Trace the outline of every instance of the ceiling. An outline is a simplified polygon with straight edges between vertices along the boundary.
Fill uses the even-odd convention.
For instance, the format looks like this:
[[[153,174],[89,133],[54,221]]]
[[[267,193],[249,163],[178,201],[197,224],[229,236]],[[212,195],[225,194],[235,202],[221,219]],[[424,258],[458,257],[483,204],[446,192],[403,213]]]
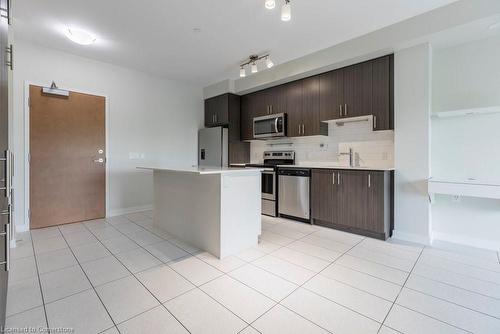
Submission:
[[[265,9],[263,0],[151,0],[144,2],[128,0],[23,0],[14,2],[14,37],[86,57],[135,69],[164,77],[198,83],[203,85],[238,76],[239,63],[252,53],[270,52],[275,64],[283,63],[362,35],[450,3],[457,0],[292,0],[292,21],[285,23],[280,20],[280,7],[283,0],[277,0],[277,7],[272,11]],[[68,40],[63,34],[66,26],[82,28],[94,33],[98,38],[96,44],[89,46],[80,46]],[[198,33],[193,28],[200,28]]]

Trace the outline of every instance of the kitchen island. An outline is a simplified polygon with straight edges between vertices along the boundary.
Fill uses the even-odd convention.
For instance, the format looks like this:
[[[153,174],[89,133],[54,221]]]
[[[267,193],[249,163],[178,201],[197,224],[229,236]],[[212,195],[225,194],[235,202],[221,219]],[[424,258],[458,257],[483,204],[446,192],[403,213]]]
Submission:
[[[261,169],[255,168],[228,168],[184,167],[178,168],[161,166],[159,167],[137,167],[141,169],[152,170],[154,181],[154,224],[174,236],[202,250],[206,251],[219,258],[223,258],[237,253],[258,244],[258,237],[261,233]]]

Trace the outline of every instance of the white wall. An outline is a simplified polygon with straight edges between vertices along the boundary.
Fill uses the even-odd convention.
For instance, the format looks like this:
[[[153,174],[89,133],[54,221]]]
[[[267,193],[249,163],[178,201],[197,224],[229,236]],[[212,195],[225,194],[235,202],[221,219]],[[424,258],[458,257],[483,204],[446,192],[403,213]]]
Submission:
[[[423,43],[428,40],[431,35],[441,32],[447,29],[489,16],[500,12],[500,0],[461,0],[389,26],[359,37],[310,54],[283,64],[277,64],[271,70],[267,70],[238,79],[233,83],[221,82],[205,88],[205,97],[215,96],[221,93],[220,89],[225,86],[234,87],[235,93],[245,93],[257,90],[346,66],[388,54],[395,51]]]
[[[433,111],[440,111],[500,105],[500,36],[490,38],[435,51],[433,58]],[[462,179],[471,178],[482,180],[500,181],[500,114],[474,116],[432,120],[432,175],[436,177],[446,177]],[[459,203],[455,202],[448,196],[436,196],[436,204],[432,205],[433,231],[435,239],[493,249],[500,250],[500,201],[487,199],[469,198],[462,198]]]
[[[161,162],[181,164],[195,164],[197,160],[197,130],[202,126],[203,114],[203,98],[202,87],[182,82],[163,79],[144,74],[140,72],[76,56],[16,40],[15,70],[13,84],[13,117],[13,147],[16,158],[15,181],[16,197],[15,218],[19,230],[25,229],[23,213],[26,209],[24,201],[25,191],[24,172],[25,146],[24,133],[25,82],[31,82],[37,84],[49,85],[53,79],[61,87],[108,97],[109,115],[108,148],[109,186],[109,215],[152,205],[152,177],[149,172],[135,170],[135,166]],[[145,153],[145,160],[129,160],[129,152]]]
[[[430,121],[431,99],[431,47],[428,43],[409,48],[395,53],[395,169],[395,222],[394,237],[426,244],[431,242],[431,234],[430,207],[428,199],[427,180],[430,176]]]

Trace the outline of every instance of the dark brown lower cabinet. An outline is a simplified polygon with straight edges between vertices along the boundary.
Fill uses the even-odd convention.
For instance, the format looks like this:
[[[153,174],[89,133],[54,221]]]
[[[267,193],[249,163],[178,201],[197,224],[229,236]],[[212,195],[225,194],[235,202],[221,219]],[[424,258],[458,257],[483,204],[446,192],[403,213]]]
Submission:
[[[391,193],[390,171],[329,170],[323,169],[314,169],[312,173],[311,188],[311,203],[313,223],[319,225],[351,232],[385,240],[389,237],[390,232],[391,206]]]

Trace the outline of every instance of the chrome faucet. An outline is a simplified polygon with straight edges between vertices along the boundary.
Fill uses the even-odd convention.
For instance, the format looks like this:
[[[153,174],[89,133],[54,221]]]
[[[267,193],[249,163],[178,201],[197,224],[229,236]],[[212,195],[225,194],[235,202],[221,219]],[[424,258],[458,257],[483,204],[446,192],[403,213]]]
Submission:
[[[349,152],[344,152],[337,154],[340,156],[345,155],[349,155],[349,166],[351,167],[355,167],[355,159],[354,150],[351,148],[349,148]]]

